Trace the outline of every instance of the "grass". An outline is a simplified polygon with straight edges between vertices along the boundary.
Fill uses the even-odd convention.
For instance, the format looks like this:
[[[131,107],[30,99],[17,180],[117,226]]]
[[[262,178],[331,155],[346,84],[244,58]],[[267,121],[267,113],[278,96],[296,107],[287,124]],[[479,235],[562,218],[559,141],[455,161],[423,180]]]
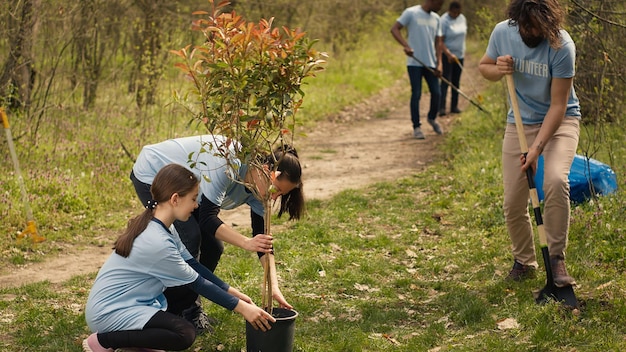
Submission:
[[[502,110],[489,117],[469,111],[459,117],[443,148],[447,156],[422,172],[395,182],[378,183],[360,190],[348,190],[327,201],[309,201],[307,218],[296,223],[288,223],[277,244],[277,262],[284,293],[300,313],[296,323],[295,351],[616,351],[625,349],[626,319],[624,257],[624,170],[618,169],[621,188],[618,193],[573,208],[568,267],[581,285],[575,291],[582,304],[580,311],[573,312],[556,304],[536,305],[530,291],[543,287],[545,280],[541,270],[537,278],[521,284],[502,281],[511,263],[508,240],[502,217],[498,141],[502,133],[498,121]],[[88,332],[83,320],[82,309],[94,274],[78,277],[59,285],[41,283],[0,290],[0,350],[26,351],[37,345],[39,350],[80,351],[80,341]],[[221,321],[214,334],[199,337],[191,351],[239,351],[245,346],[244,323],[239,316],[205,302],[207,312]],[[253,258],[238,254],[224,256],[217,273],[258,300],[260,268]],[[500,330],[497,324],[507,318],[517,321],[519,328]],[[617,153],[620,165],[624,165],[624,153]]]
[[[442,147],[443,157],[424,171],[393,182],[377,183],[359,190],[347,190],[327,201],[309,200],[306,219],[287,224],[277,241],[277,265],[283,292],[300,313],[296,323],[295,351],[618,351],[626,349],[625,257],[626,151],[623,144],[624,126],[611,126],[613,136],[601,146],[590,142],[591,133],[581,133],[581,146],[594,145],[596,159],[611,160],[619,179],[619,192],[573,207],[567,267],[580,285],[575,291],[582,305],[578,312],[554,304],[536,305],[531,293],[546,283],[541,269],[537,278],[521,284],[502,281],[512,262],[502,212],[502,196],[499,155],[503,124],[504,89],[495,83],[484,96],[492,117],[470,109],[457,118]],[[75,142],[68,145],[59,142],[53,152],[37,155],[38,148],[31,149],[37,165],[45,165],[42,158],[52,158],[57,168],[28,169],[29,190],[34,194],[37,218],[44,225],[51,240],[37,248],[16,246],[9,235],[2,240],[2,265],[28,263],[62,250],[61,243],[111,242],[114,235],[101,235],[106,230],[123,226],[122,222],[138,208],[126,174],[131,164],[116,147],[108,148],[100,143]],[[0,290],[0,351],[81,351],[80,342],[88,333],[82,312],[95,272],[57,285],[44,282]],[[214,334],[199,337],[190,351],[241,351],[245,345],[245,325],[240,316],[204,301],[206,312],[220,321]],[[259,302],[261,270],[253,255],[245,256],[239,249],[228,248],[216,273]],[[2,194],[3,233],[19,230],[19,196],[9,174],[3,171],[0,178],[9,191]],[[85,128],[79,132],[94,137],[100,131],[100,140],[117,145],[113,132],[138,139],[136,132]],[[92,173],[81,162],[56,160],[58,154],[84,153],[85,162],[101,171]],[[504,319],[512,319],[520,327],[507,329],[497,328]],[[169,133],[169,127],[150,134],[158,138]],[[40,148],[47,151],[53,137],[39,143]]]

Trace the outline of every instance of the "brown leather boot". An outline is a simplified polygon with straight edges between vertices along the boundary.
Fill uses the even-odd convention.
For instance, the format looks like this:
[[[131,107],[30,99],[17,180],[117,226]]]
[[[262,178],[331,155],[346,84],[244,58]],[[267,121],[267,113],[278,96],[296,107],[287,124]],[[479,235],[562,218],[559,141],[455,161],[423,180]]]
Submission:
[[[564,261],[564,258],[560,256],[551,256],[550,258],[552,273],[555,286],[559,287],[563,287],[575,285],[576,283],[575,281],[567,272]]]
[[[519,262],[516,259],[513,266],[511,270],[505,280],[514,281],[522,281],[528,279],[535,278],[536,271],[534,267],[529,265],[524,265]]]

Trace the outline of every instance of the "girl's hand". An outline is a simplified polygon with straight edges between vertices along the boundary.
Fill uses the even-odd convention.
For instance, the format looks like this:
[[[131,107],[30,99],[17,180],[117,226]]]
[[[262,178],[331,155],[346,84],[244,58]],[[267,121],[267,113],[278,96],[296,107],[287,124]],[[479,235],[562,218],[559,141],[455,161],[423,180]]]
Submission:
[[[276,320],[268,313],[262,309],[254,305],[245,302],[240,300],[234,310],[235,311],[243,316],[252,326],[256,330],[260,329],[264,331],[271,329],[270,322],[275,322]]]
[[[280,308],[293,309],[293,306],[288,303],[282,294],[280,290],[276,284],[272,289],[272,294],[273,298],[277,301],[280,307]]]
[[[252,252],[271,253],[273,248],[273,238],[271,235],[259,234],[247,240],[245,244],[245,249]]]

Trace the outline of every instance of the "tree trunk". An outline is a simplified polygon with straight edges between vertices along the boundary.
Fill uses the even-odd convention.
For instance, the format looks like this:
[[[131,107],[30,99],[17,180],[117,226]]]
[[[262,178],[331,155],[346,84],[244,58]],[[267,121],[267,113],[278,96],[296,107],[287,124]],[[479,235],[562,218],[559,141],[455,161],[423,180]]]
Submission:
[[[105,46],[104,42],[100,39],[100,24],[98,19],[102,14],[98,8],[96,0],[85,0],[80,2],[80,17],[77,22],[75,37],[75,51],[73,67],[78,73],[79,80],[83,85],[83,108],[87,110],[93,107],[96,100],[98,85],[102,70],[102,59],[104,54]]]
[[[0,78],[0,94],[1,104],[5,104],[11,109],[26,109],[30,106],[32,90],[34,86],[36,73],[33,60],[32,54],[33,32],[36,19],[33,15],[33,0],[25,0],[18,3],[15,13],[9,13],[5,14],[7,20],[9,24],[8,38],[9,44],[9,54],[3,68]]]
[[[264,271],[262,301],[262,308],[266,310],[268,313],[272,314],[273,304],[273,294],[272,290],[273,284],[273,278],[275,275],[275,265],[274,252],[272,248],[272,252],[266,254],[261,257]],[[263,201],[264,213],[264,234],[271,234],[271,207],[269,194]]]
[[[163,63],[165,58],[162,54],[162,42],[163,13],[166,12],[165,3],[161,0],[137,0],[136,3],[143,15],[143,26],[135,37],[136,56],[135,60],[136,64],[131,76],[131,81],[130,90],[135,92],[136,99],[136,103],[139,108],[155,104],[156,100],[157,86],[161,75],[163,71]]]

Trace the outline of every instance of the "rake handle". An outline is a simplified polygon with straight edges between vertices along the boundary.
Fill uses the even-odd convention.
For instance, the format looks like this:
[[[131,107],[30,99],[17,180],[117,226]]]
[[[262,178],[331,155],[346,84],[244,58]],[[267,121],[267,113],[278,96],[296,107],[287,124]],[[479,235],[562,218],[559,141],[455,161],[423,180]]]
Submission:
[[[28,202],[28,199],[20,167],[19,162],[15,148],[11,131],[8,117],[4,109],[5,108],[0,107],[0,118],[2,122],[5,132],[10,153],[20,188],[22,198],[24,205],[25,213],[26,211],[27,220],[32,220],[34,219],[32,211]]]
[[[457,87],[444,77],[440,76],[439,78],[444,82],[449,85],[449,86],[463,97],[468,100],[471,104],[475,106],[480,110],[488,114],[490,113],[486,110],[467,95],[464,93]],[[411,57],[429,71],[435,75],[436,75],[436,71],[431,68],[427,66],[420,60],[414,55],[411,55]]]

